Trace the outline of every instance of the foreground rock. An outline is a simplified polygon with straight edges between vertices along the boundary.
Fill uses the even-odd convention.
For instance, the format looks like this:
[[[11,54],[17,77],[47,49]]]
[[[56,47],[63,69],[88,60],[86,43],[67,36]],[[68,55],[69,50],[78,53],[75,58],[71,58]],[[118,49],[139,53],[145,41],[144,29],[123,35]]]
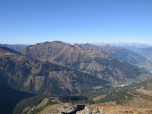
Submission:
[[[100,114],[110,112],[111,109],[107,110],[104,110],[103,112],[103,108],[99,109],[100,110],[93,109],[91,105],[86,105],[88,106],[85,106],[84,110],[80,111],[79,112],[78,110],[76,114]]]
[[[83,105],[71,105],[73,106],[69,106],[65,107],[67,106],[61,106],[60,109],[59,107],[57,111],[55,111],[52,113],[50,114],[56,114],[54,113],[63,114],[76,114],[77,111],[83,110],[85,106]]]

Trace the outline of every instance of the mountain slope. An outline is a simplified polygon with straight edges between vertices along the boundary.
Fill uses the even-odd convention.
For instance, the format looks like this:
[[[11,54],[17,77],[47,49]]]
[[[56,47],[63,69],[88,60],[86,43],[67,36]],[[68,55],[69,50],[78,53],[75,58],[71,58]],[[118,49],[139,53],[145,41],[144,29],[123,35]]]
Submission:
[[[107,81],[104,81],[104,80],[91,75],[62,66],[47,62],[42,61],[24,56],[19,53],[12,50],[4,47],[0,47],[0,78],[4,81],[0,81],[2,82],[17,90],[22,91],[38,94],[76,94],[87,91],[91,90],[95,86],[99,86],[106,87],[106,85]]]
[[[134,51],[145,57],[151,61],[152,61],[152,47],[149,47],[145,48],[141,48]]]
[[[68,66],[77,70],[82,71],[100,78],[106,80],[110,81],[112,83],[124,81],[126,81],[128,77],[129,78],[133,80],[135,79],[138,80],[138,77],[145,74],[146,73],[134,66],[130,65],[115,58],[101,50],[100,47],[91,45],[92,44],[78,44],[70,45],[70,44],[59,41],[53,41],[55,42],[51,42],[39,43],[35,45],[28,46],[18,51],[21,53],[27,56],[43,60],[52,62],[63,65]]]
[[[145,57],[137,53],[121,47],[105,46],[104,46],[100,48],[101,50],[109,54],[118,59],[126,62],[137,66],[141,68],[143,68],[150,71],[152,70],[151,67],[152,69],[152,62],[150,61]]]

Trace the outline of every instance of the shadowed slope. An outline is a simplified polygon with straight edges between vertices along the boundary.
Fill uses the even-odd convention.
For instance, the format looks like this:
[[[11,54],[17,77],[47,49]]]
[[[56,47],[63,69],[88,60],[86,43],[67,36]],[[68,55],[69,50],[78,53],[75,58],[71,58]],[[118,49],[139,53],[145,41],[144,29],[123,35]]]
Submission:
[[[92,90],[93,86],[101,85],[102,87],[106,87],[107,82],[101,79],[91,75],[66,67],[47,62],[42,61],[18,54],[19,53],[11,51],[8,49],[0,48],[0,78],[3,79],[3,82],[13,88],[17,90],[24,91],[37,94],[76,94],[87,91]]]

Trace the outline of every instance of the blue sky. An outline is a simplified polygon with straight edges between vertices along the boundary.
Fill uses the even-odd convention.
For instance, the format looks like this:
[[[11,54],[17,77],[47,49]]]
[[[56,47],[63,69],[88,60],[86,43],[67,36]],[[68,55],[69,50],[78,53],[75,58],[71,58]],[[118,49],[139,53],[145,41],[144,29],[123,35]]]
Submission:
[[[0,43],[5,44],[33,44],[48,41],[53,41],[57,40],[73,44],[74,43],[107,43],[130,42],[134,42],[141,43],[152,44],[152,0],[0,0]]]

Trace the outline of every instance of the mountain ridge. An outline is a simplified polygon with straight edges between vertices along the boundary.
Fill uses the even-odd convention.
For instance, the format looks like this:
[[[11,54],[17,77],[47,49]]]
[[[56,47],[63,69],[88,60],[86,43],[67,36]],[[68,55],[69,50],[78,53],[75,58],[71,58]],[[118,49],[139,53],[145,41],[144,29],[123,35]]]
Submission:
[[[118,81],[126,80],[126,78],[139,78],[137,77],[141,74],[139,69],[134,66],[132,66],[127,63],[123,62],[108,54],[100,49],[100,47],[92,45],[93,44],[78,44],[70,45],[69,43],[65,43],[60,41],[55,41],[53,42],[49,42],[39,43],[34,45],[28,46],[18,51],[19,52],[27,56],[32,57],[46,61],[49,61],[58,64],[70,67],[83,72],[93,75],[102,79],[105,79],[114,83]]]

